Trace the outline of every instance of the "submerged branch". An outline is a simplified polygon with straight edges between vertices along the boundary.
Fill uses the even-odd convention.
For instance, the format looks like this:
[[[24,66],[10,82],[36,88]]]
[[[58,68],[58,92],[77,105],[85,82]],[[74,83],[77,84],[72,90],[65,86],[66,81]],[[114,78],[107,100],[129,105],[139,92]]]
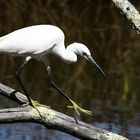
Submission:
[[[70,117],[59,112],[53,110],[43,105],[39,105],[38,107],[37,105],[35,110],[32,106],[19,107],[15,108],[1,109],[0,112],[0,123],[7,123],[26,122],[33,122],[43,124],[46,128],[59,130],[76,137],[81,139],[98,140],[104,139],[105,140],[109,139],[122,140],[126,140],[128,139],[121,136],[102,129],[97,128],[91,125],[85,123],[81,121],[76,122],[74,118]],[[1,94],[11,99],[20,104],[27,103],[27,98],[22,94],[18,92],[14,92],[14,90],[2,84],[0,84],[0,94]]]

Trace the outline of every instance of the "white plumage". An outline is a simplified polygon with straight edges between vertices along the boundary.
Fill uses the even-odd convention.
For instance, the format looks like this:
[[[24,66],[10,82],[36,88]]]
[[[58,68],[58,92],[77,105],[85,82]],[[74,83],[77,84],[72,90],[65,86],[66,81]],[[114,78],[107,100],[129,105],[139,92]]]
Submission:
[[[29,55],[34,56],[35,54],[39,54],[45,52],[43,51],[49,50],[52,46],[53,44],[58,43],[58,44],[62,42],[63,44],[64,42],[64,35],[63,33],[58,27],[50,25],[35,25],[37,26],[32,26],[20,29],[6,35],[0,38],[0,51],[4,53],[12,53],[16,55]]]
[[[22,87],[31,105],[33,106],[33,105],[27,93],[26,89],[25,89],[21,80],[19,76],[22,70],[31,58],[36,59],[43,61],[47,69],[49,75],[49,79],[51,83],[52,86],[58,91],[73,104],[73,107],[79,115],[79,112],[77,111],[81,111],[88,114],[92,113],[82,109],[75,103],[56,86],[53,80],[50,67],[47,56],[48,53],[51,53],[57,56],[66,62],[76,62],[77,60],[77,55],[79,55],[85,58],[95,64],[100,70],[104,75],[104,73],[102,70],[94,60],[91,55],[90,51],[89,50],[84,44],[80,43],[73,43],[68,46],[65,49],[64,41],[65,37],[63,31],[59,28],[55,26],[51,25],[34,25],[36,26],[32,26],[20,29],[12,32],[2,37],[0,37],[0,53],[9,54],[20,56],[24,56],[25,57],[25,61],[24,62],[19,69],[16,74],[17,79]]]

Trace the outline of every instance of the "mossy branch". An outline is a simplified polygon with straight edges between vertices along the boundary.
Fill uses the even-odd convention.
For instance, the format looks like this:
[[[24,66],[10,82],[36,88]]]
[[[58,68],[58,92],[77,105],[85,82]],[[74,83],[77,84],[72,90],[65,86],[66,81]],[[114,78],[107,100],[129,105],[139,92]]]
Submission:
[[[31,122],[43,124],[46,128],[50,129],[54,129],[59,130],[76,137],[79,138],[83,139],[96,140],[109,140],[107,139],[114,140],[126,140],[128,139],[121,136],[102,129],[97,128],[91,125],[85,123],[81,121],[76,122],[75,119],[59,112],[58,112],[46,107],[45,105],[39,105],[38,107],[37,105],[37,110],[30,106],[20,107],[15,108],[1,109],[0,112],[0,123],[8,123],[27,122]],[[0,94],[5,96],[14,101],[20,104],[28,103],[27,98],[22,94],[18,92],[15,92],[15,90],[7,86],[0,83]]]
[[[125,15],[126,19],[127,19],[132,27],[132,28],[136,30],[139,35],[140,33],[140,15],[136,8],[127,0],[112,0],[116,7],[120,10],[121,14]]]

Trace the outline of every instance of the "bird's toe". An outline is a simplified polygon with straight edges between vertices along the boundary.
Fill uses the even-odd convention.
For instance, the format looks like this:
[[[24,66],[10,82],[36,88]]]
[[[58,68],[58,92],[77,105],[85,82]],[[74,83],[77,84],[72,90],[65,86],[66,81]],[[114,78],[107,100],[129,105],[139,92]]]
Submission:
[[[81,112],[88,115],[94,115],[91,113],[93,112],[82,108],[75,103],[75,102],[71,100],[72,106],[66,106],[69,108],[74,109],[79,116],[80,116],[80,112]]]

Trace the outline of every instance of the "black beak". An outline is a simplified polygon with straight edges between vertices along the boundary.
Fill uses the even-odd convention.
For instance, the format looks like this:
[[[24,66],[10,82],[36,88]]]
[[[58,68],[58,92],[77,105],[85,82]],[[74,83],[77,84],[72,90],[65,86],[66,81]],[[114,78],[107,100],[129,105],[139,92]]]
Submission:
[[[96,62],[92,57],[93,56],[87,55],[86,56],[87,60],[88,60],[94,64],[102,73],[105,77],[105,73],[104,72]]]

